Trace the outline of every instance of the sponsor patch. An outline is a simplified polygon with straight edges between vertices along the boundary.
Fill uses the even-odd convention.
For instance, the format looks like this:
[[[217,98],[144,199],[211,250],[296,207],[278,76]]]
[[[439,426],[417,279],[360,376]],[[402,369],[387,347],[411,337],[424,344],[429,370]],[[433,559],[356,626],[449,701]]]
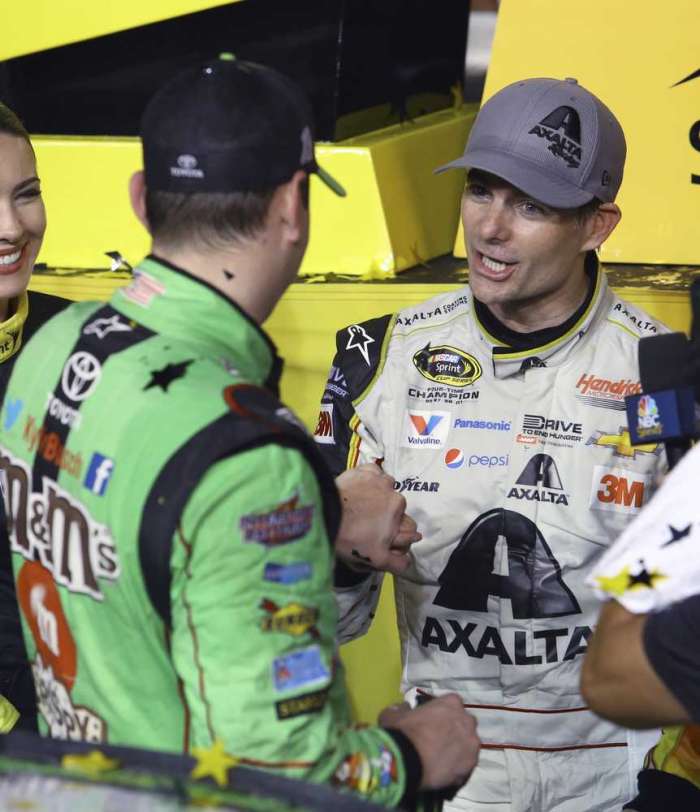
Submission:
[[[329,692],[328,688],[321,690],[282,700],[275,703],[277,718],[281,720],[292,718],[302,715],[317,712],[324,708]]]
[[[547,148],[555,157],[561,159],[569,168],[578,168],[582,159],[581,136],[581,126],[578,112],[571,106],[560,106],[551,112],[536,125],[529,130],[528,134],[536,136],[547,142]]]
[[[306,505],[298,506],[299,498],[296,494],[292,499],[279,505],[270,512],[259,514],[251,514],[244,516],[240,519],[240,527],[245,542],[261,543],[265,546],[273,546],[289,543],[302,537],[308,533],[311,528],[314,510],[314,505]]]
[[[461,429],[470,429],[496,431],[511,431],[511,422],[506,420],[493,421],[485,420],[475,420],[471,419],[457,418],[454,422],[454,428]]]
[[[622,468],[602,466],[594,466],[589,504],[593,509],[608,511],[619,511],[630,514],[636,514],[641,510],[648,492],[651,476]]]
[[[451,448],[445,454],[444,460],[446,466],[451,469],[456,469],[461,467],[464,462],[464,454],[461,449],[455,448]]]
[[[621,411],[625,410],[624,398],[628,395],[641,394],[641,386],[639,382],[629,379],[612,380],[598,377],[594,374],[585,372],[581,375],[576,384],[577,393],[575,398],[589,406],[611,409]]]
[[[334,396],[343,399],[347,398],[349,394],[347,381],[340,367],[332,366],[327,380],[324,395],[330,397]]]
[[[82,417],[79,411],[69,406],[62,400],[49,391],[46,406],[49,415],[64,425],[69,426],[74,429],[79,429],[81,423]]]
[[[434,448],[443,446],[449,432],[451,419],[451,413],[442,411],[419,411],[411,410],[406,413],[405,420],[404,435],[400,445],[411,448]]]
[[[535,437],[554,445],[571,445],[581,442],[583,429],[581,423],[563,419],[551,418],[535,414],[524,414],[521,432],[525,437]]]
[[[310,686],[314,684],[327,683],[330,679],[330,672],[324,664],[319,646],[310,646],[310,647],[289,653],[274,659],[272,667],[273,681],[276,693],[280,693]]]
[[[503,467],[509,465],[509,454],[504,455],[470,455],[468,459],[468,467],[485,467],[489,468],[496,467]]]
[[[286,584],[293,584],[301,581],[310,579],[312,574],[312,565],[307,562],[299,562],[288,564],[266,563],[263,575],[264,580],[275,583]]]
[[[308,632],[315,640],[319,635],[316,625],[319,617],[319,610],[315,607],[308,607],[295,602],[291,602],[282,607],[268,599],[263,599],[260,604],[260,608],[266,612],[266,616],[262,618],[261,627],[262,631],[268,631],[285,633],[297,638]]]
[[[445,386],[431,386],[426,389],[411,387],[408,388],[408,396],[413,399],[421,401],[426,405],[442,404],[451,405],[461,404],[470,401],[477,401],[480,393],[478,389],[466,389],[452,388]]]
[[[425,347],[414,354],[413,359],[414,365],[421,375],[429,380],[444,385],[461,388],[472,384],[482,376],[482,369],[477,359],[472,355],[460,349],[447,345],[440,345],[432,348],[429,342]]]
[[[363,752],[350,753],[341,763],[336,770],[331,780],[332,785],[339,786],[364,794],[371,794],[381,787],[387,787],[398,780],[398,771],[394,755],[383,745],[378,756],[370,758]]]
[[[630,311],[620,302],[617,302],[614,307],[613,310],[620,313],[625,317],[636,327],[643,332],[655,333],[659,332],[653,322]]]
[[[549,454],[537,453],[530,458],[516,482],[515,486],[511,488],[507,496],[514,499],[568,505],[567,495],[563,491],[563,486],[555,460]]]
[[[438,492],[441,484],[437,481],[432,481],[422,480],[417,477],[408,477],[400,481],[396,481],[394,484],[394,489],[400,492],[409,491]]]
[[[84,328],[83,333],[86,335],[95,335],[99,340],[114,332],[132,332],[134,323],[122,321],[118,313],[108,318],[99,318],[91,322]]]
[[[34,417],[28,414],[23,431],[23,438],[30,452],[34,452],[45,461],[56,466],[60,470],[64,471],[74,477],[81,477],[83,462],[81,453],[73,453],[64,446],[60,436],[57,432],[47,431],[44,426],[38,426]]]
[[[625,458],[635,459],[638,453],[646,454],[651,453],[657,453],[661,447],[659,443],[651,443],[635,446],[631,446],[630,436],[629,432],[625,426],[620,426],[618,434],[597,431],[587,440],[586,445],[594,445],[600,447],[612,449],[614,455]]]
[[[92,456],[83,485],[91,492],[99,496],[103,496],[111,479],[114,469],[114,461],[110,458],[96,451]]]
[[[4,430],[9,431],[18,419],[23,409],[23,401],[20,399],[16,399],[8,397],[5,404],[5,415],[3,425]]]
[[[62,390],[67,399],[76,403],[83,401],[91,395],[100,379],[101,375],[101,365],[98,359],[90,353],[80,350],[69,357],[64,366],[61,377]]]
[[[333,403],[321,403],[318,420],[316,428],[314,432],[314,438],[317,443],[324,444],[335,444],[333,421]]]
[[[357,324],[347,327],[348,340],[346,346],[346,350],[357,349],[361,354],[366,364],[370,366],[369,351],[368,349],[370,344],[375,343],[375,339],[366,332],[365,328]]]

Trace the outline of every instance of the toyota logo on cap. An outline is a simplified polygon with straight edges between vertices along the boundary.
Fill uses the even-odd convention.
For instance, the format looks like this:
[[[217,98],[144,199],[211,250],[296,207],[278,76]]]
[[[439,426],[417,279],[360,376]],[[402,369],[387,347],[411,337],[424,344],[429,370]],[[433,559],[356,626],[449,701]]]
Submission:
[[[182,154],[177,158],[177,162],[178,166],[184,169],[192,169],[196,167],[198,162],[195,156],[188,154]]]

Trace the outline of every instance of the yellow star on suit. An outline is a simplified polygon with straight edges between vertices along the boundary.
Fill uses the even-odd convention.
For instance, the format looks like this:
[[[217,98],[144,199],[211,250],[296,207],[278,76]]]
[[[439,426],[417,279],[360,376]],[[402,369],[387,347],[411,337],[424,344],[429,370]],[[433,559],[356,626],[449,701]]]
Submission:
[[[219,786],[224,787],[228,782],[228,770],[239,763],[240,759],[232,756],[225,752],[224,745],[222,739],[217,739],[210,748],[192,748],[192,755],[198,760],[190,775],[194,779],[211,776]]]

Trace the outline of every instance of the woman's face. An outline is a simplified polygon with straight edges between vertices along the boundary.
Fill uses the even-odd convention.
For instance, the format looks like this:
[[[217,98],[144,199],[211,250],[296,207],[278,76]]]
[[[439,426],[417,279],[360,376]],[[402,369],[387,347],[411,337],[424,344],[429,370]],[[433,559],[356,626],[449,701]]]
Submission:
[[[41,246],[46,226],[46,219],[34,154],[30,145],[21,137],[0,132],[0,314],[4,314],[7,301],[18,296],[27,288],[34,265]]]

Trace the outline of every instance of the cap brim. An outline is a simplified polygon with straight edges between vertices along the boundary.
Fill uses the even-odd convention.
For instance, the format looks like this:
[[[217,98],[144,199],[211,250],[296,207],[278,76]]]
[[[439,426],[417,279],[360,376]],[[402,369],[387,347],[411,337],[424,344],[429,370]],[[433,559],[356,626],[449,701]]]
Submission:
[[[341,197],[346,197],[347,193],[343,186],[332,176],[320,166],[316,164],[315,173],[323,182],[330,189],[337,195]]]
[[[543,174],[542,167],[516,154],[508,154],[498,151],[479,149],[470,152],[451,162],[436,169],[435,175],[454,168],[469,169],[478,169],[500,177],[526,194],[548,206],[566,209],[579,207],[591,201],[595,197],[592,193],[558,178]]]

